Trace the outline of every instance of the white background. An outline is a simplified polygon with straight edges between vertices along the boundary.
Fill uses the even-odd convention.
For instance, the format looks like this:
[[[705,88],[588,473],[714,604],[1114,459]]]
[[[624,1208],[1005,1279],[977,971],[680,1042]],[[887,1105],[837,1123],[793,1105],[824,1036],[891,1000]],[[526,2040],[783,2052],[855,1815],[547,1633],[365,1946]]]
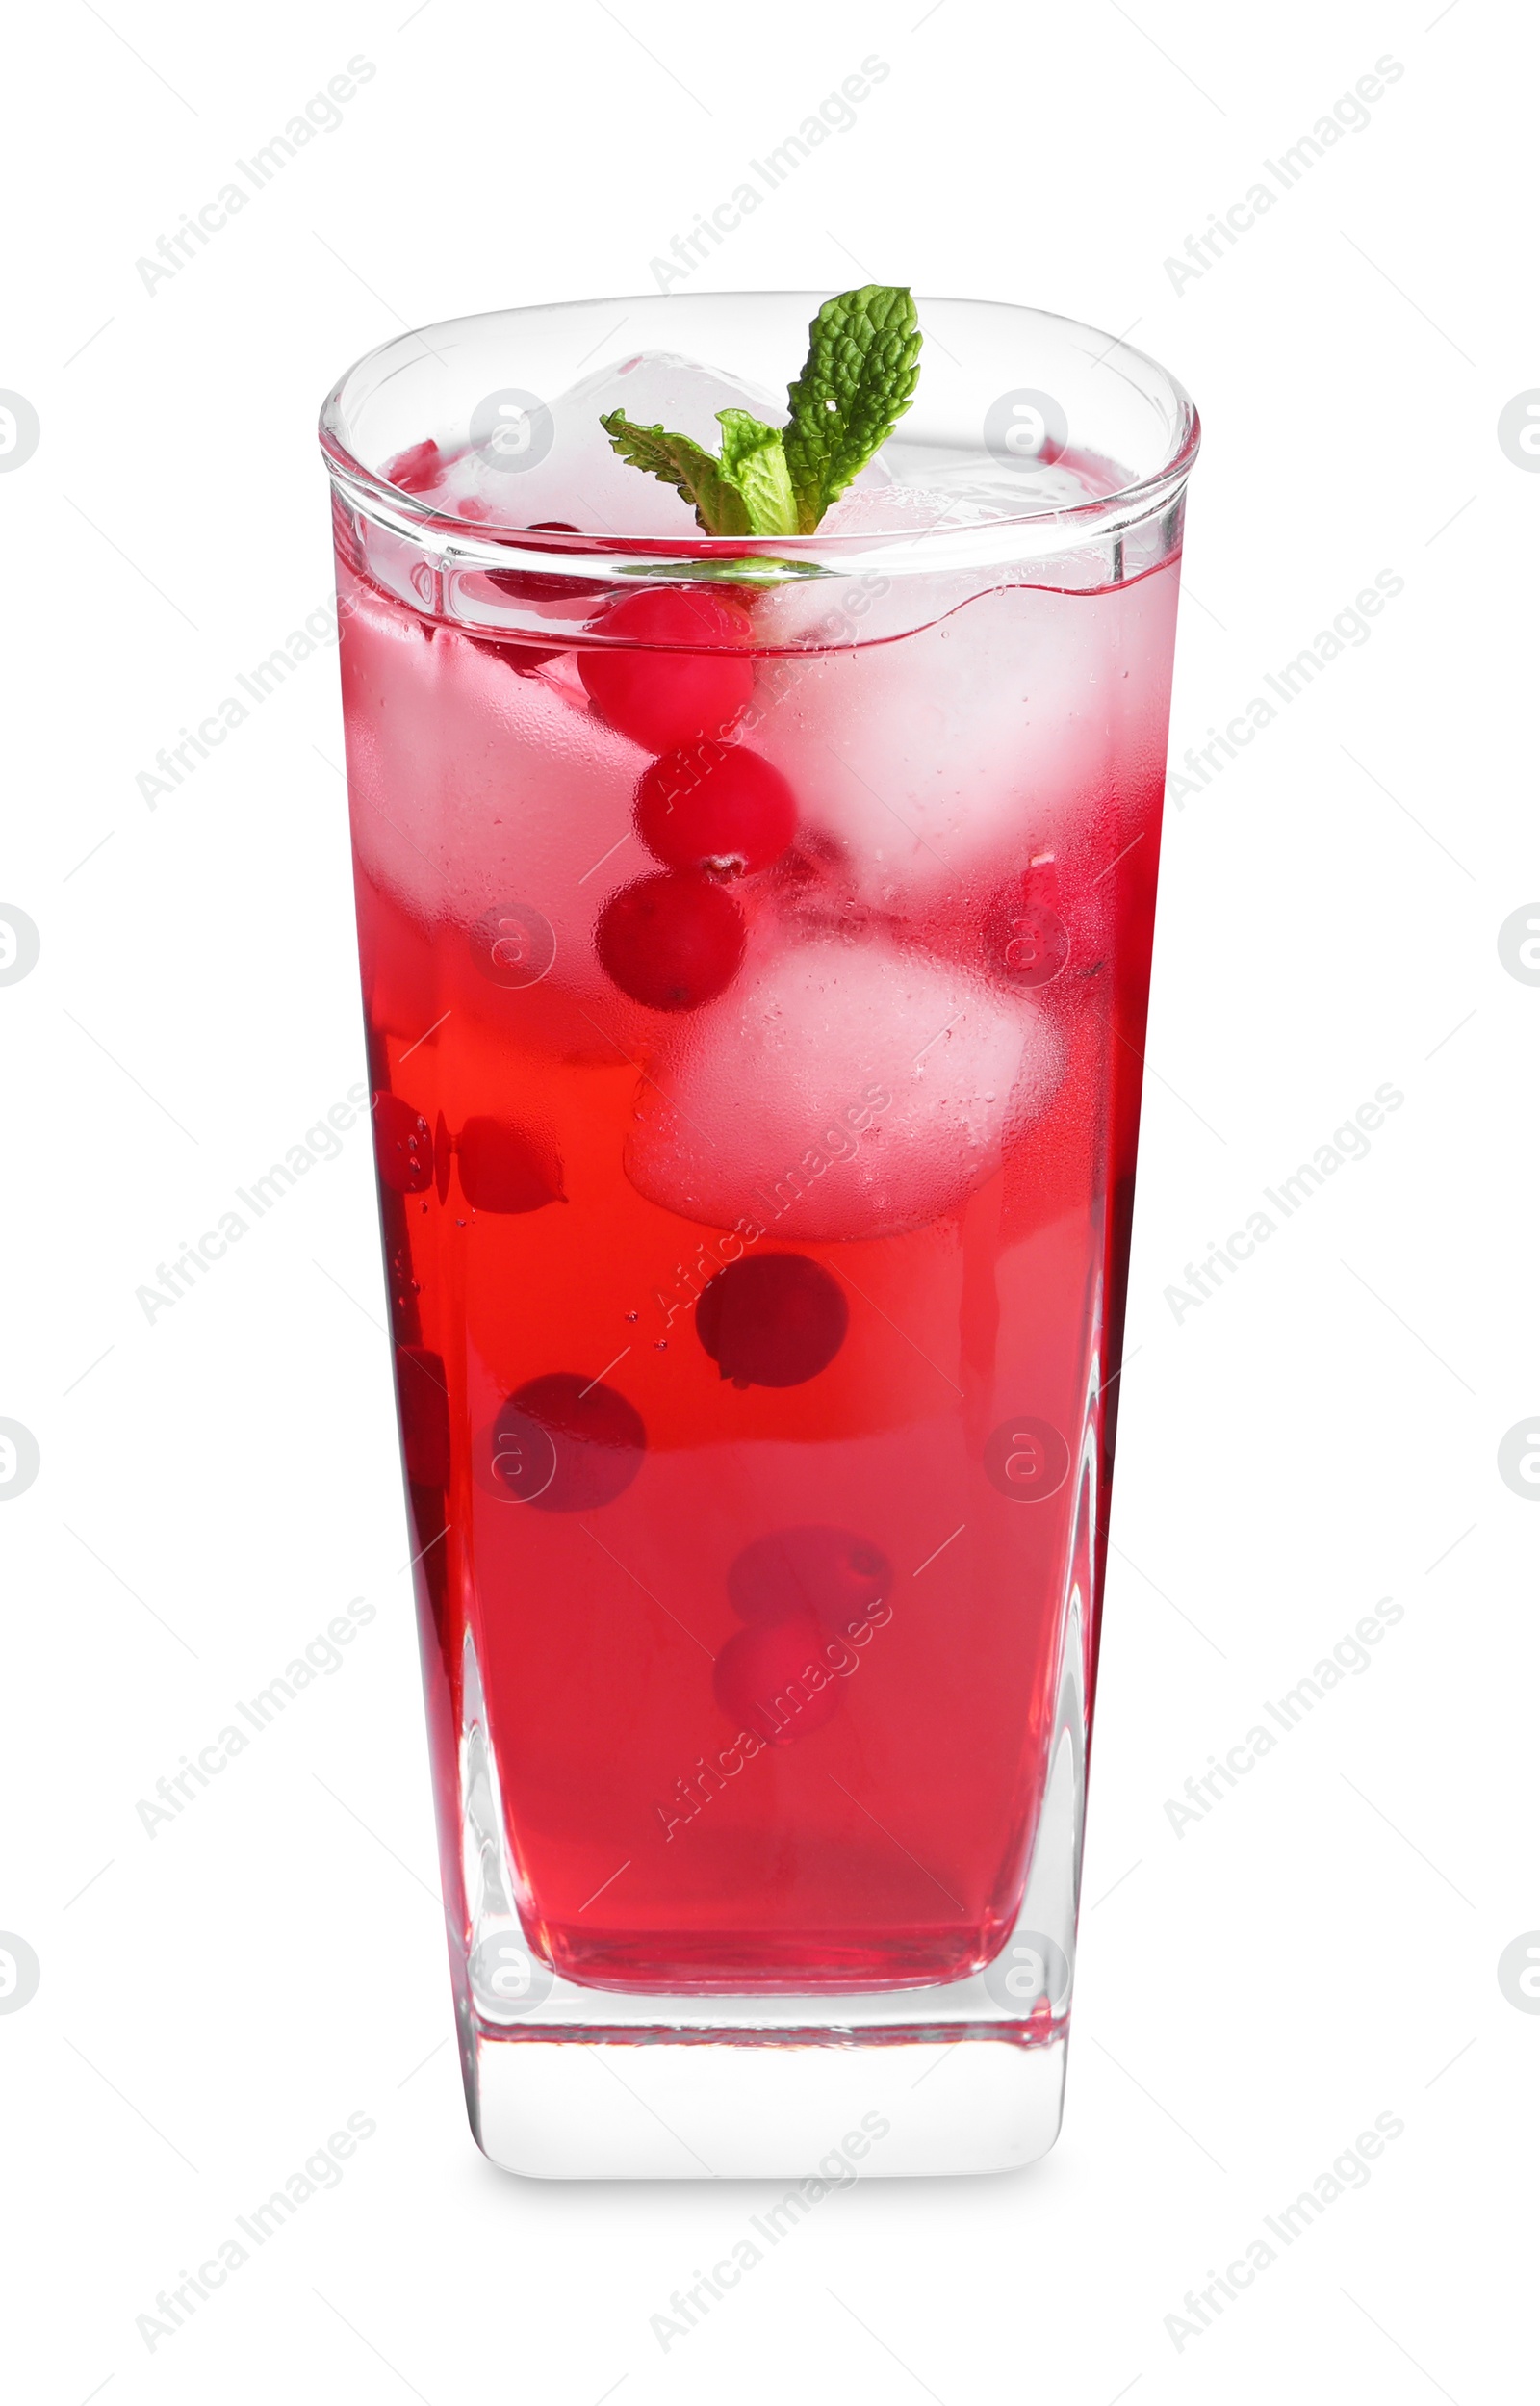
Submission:
[[[1534,896],[1532,537],[1540,484],[1499,448],[1499,412],[1540,379],[1532,294],[1533,24],[1483,0],[1273,10],[1092,0],[1065,13],[969,0],[744,10],[321,0],[270,10],[59,0],[10,31],[5,385],[38,412],[37,455],[0,479],[7,564],[4,896],[41,930],[39,965],[1,992],[10,1209],[0,1410],[37,1434],[42,1471],[4,1511],[0,1924],[37,1950],[41,1986],[0,2025],[7,2393],[40,2406],[193,2400],[921,2400],[1510,2397],[1526,2377],[1539,2019],[1504,2000],[1498,1955],[1538,1924],[1533,1544],[1540,1525],[1497,1472],[1499,1441],[1534,1405],[1534,990],[1502,967],[1497,930]],[[365,1141],[357,1134],[153,1326],[135,1292],[361,1076],[334,654],[323,650],[153,811],[135,780],[327,596],[330,542],[313,417],[336,373],[403,325],[503,304],[652,290],[652,262],[871,54],[891,73],[691,282],[836,289],[867,277],[1046,305],[1133,337],[1194,391],[1208,433],[1193,488],[1171,755],[1207,738],[1383,570],[1405,589],[1245,754],[1169,814],[1067,2124],[1048,2160],[1008,2180],[862,2184],[834,2199],[666,2352],[650,2322],[778,2191],[747,2186],[537,2186],[493,2173],[467,2135],[452,2047]],[[135,1806],[358,1593],[378,1608],[346,1661],[153,1839]],[[355,2110],[378,2125],[346,2173],[153,2352],[135,2321]],[[1386,1594],[1405,1617],[1263,1765],[1179,1836],[1163,1807]],[[1405,1104],[1223,1290],[1178,1320],[1164,1293],[1385,1082]],[[1384,2112],[1405,2124],[1377,2163],[1208,2329],[1177,2345],[1165,2320]],[[135,266],[357,55],[378,71],[244,211],[150,293]],[[1386,55],[1405,71],[1276,206],[1178,292],[1165,265]]]

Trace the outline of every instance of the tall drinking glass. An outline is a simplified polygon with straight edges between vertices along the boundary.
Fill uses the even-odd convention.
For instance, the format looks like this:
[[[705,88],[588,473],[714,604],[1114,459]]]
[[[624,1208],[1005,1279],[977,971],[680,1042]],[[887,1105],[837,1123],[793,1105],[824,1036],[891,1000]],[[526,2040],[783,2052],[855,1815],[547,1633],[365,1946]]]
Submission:
[[[1141,1084],[1184,494],[1198,425],[1181,388],[1127,344],[1027,308],[930,299],[915,403],[815,535],[705,536],[677,494],[615,457],[597,420],[612,406],[714,440],[714,410],[774,391],[801,361],[818,295],[672,297],[499,312],[395,339],[342,378],[321,421],[333,490],[359,937],[383,1236],[455,1996],[473,2129],[495,2162],[532,2175],[800,2176],[803,2205],[852,2176],[1007,2168],[1051,2145],[1061,2109]]]

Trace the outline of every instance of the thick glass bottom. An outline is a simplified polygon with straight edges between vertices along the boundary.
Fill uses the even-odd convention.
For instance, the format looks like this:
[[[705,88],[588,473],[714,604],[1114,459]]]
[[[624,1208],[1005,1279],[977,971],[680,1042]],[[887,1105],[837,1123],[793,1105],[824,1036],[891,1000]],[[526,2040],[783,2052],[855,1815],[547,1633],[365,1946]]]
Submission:
[[[776,2243],[833,2189],[862,2178],[984,2173],[1017,2169],[1048,2151],[1060,2129],[1067,2027],[1035,2039],[1024,2026],[971,2027],[957,2035],[943,2025],[905,2023],[857,2030],[724,2031],[720,2025],[693,2033],[654,2024],[529,2029],[509,2036],[473,2021],[464,2057],[473,2128],[484,2154],[503,2170],[545,2179],[776,2179],[797,2185],[744,2234],[754,2244]]]

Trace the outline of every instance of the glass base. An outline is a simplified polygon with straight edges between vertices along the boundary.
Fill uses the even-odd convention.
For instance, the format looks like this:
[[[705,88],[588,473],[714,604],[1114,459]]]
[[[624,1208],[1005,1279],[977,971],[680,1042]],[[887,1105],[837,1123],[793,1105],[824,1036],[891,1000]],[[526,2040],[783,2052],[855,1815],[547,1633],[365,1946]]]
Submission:
[[[678,1993],[596,1987],[567,1979],[532,1948],[522,1920],[474,1649],[467,1644],[460,1759],[461,1863],[469,1910],[465,1943],[449,1932],[471,2128],[486,2156],[500,2168],[538,2179],[787,2179],[805,2205],[858,2178],[963,2174],[1014,2170],[1048,2151],[1060,2129],[1069,2018],[1085,1778],[1085,1696],[1080,1591],[1071,1589],[1048,1776],[1018,1923],[1003,1949],[984,1970],[939,1985],[846,1992]]]
[[[806,2185],[777,2209],[786,2228],[832,2188],[863,2178],[999,2172],[1028,2164],[1052,2147],[1061,2120],[1066,2050],[1064,2026],[1046,2040],[977,2027],[955,2038],[934,2023],[799,2034],[767,2031],[733,2038],[717,2026],[696,2037],[655,2025],[587,2025],[582,2031],[536,2028],[514,2037],[473,2021],[465,2061],[473,2131],[488,2159],[504,2170],[541,2179],[778,2179]]]

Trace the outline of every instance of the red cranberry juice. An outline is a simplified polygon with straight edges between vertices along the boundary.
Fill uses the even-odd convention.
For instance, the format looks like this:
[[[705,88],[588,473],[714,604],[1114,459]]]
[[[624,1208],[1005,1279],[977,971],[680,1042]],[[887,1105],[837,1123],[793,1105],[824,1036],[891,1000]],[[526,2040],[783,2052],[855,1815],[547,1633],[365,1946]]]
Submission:
[[[571,651],[462,633],[344,573],[344,677],[366,1014],[400,1411],[446,1831],[459,1830],[456,1744],[474,1653],[520,1911],[534,1946],[578,1981],[642,1990],[874,1988],[945,1981],[988,1963],[1014,1924],[1031,1857],[1066,1645],[1093,1660],[1139,1101],[1176,582],[1176,563],[1100,592],[984,591],[920,632],[812,653],[777,648],[773,599],[687,586],[625,595]]]

